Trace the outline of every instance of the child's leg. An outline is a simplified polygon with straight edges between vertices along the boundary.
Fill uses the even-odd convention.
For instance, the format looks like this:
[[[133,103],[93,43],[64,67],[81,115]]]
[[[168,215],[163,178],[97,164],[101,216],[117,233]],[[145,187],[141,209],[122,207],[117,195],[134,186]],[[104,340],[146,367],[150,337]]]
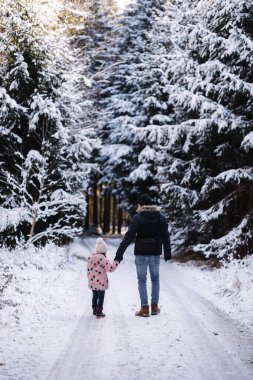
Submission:
[[[99,295],[97,290],[92,290],[93,294],[92,300],[92,304],[93,314],[95,315],[97,311],[98,297]]]
[[[105,291],[97,291],[99,292],[98,299],[97,311],[97,315],[98,319],[100,317],[105,317],[105,314],[103,314],[103,307],[104,299]]]
[[[100,310],[102,311],[103,309],[103,305],[104,301],[105,291],[101,290],[100,290],[98,292],[98,303],[97,305],[99,309]]]

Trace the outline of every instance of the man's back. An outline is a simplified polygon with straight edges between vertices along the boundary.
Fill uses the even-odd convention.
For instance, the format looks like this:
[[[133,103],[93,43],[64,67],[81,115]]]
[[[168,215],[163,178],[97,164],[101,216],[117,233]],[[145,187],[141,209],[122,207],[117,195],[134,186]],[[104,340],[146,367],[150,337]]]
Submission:
[[[150,244],[150,250],[146,250],[144,254],[153,255],[162,255],[162,245],[164,248],[164,253],[165,259],[170,259],[171,255],[170,242],[168,230],[168,225],[164,214],[160,212],[160,208],[158,206],[150,205],[146,205],[142,206],[139,206],[137,211],[138,213],[132,219],[127,232],[120,245],[117,251],[115,259],[121,261],[124,253],[129,244],[136,238],[136,241],[147,238],[152,238],[156,239],[156,244]],[[141,250],[141,244],[135,244],[134,255],[140,255],[144,253]]]

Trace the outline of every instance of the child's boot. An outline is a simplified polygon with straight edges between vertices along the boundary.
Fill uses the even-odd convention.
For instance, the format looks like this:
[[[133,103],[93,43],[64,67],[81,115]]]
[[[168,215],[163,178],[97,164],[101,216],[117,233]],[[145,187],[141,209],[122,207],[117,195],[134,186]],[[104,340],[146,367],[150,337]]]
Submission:
[[[101,318],[105,317],[105,314],[101,311],[104,309],[100,308],[97,308],[97,315],[96,313],[97,318]]]
[[[97,315],[97,307],[96,306],[92,306],[93,311],[93,315]]]

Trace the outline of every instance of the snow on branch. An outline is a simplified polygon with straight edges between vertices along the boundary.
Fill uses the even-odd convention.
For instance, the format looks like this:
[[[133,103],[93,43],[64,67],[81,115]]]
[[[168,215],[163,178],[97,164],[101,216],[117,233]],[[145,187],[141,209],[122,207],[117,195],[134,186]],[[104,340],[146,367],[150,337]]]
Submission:
[[[25,208],[21,207],[11,208],[13,209],[2,207],[0,207],[0,232],[2,232],[10,228],[12,228],[16,229],[16,228],[20,223],[25,222],[31,222],[31,215],[29,211]]]
[[[235,227],[222,237],[218,239],[212,239],[209,244],[199,244],[192,248],[194,251],[199,252],[199,251],[203,252],[206,257],[210,257],[210,255],[215,255],[219,258],[231,259],[236,256],[238,251],[243,250],[247,250],[248,245],[248,254],[250,254],[251,243],[253,239],[252,232],[250,225],[252,216],[248,215],[240,222],[240,224]],[[240,245],[242,247],[240,250]]]
[[[243,181],[247,180],[245,181],[253,182],[253,168],[243,169],[244,168],[241,168],[237,169],[232,169],[225,171],[221,173],[215,177],[209,178],[211,177],[207,178],[204,184],[201,189],[201,194],[207,193],[211,190],[219,189],[223,186],[228,183],[239,184]]]
[[[247,151],[252,150],[253,148],[253,131],[252,131],[246,135],[243,140],[241,144],[243,148]]]

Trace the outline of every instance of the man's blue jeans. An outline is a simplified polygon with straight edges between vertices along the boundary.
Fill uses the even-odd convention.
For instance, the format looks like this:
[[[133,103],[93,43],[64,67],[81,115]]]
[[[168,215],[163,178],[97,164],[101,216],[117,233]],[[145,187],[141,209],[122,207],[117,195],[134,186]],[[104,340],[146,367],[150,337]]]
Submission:
[[[137,271],[138,285],[141,302],[141,306],[148,305],[147,283],[147,268],[149,267],[150,276],[151,280],[152,287],[151,298],[151,304],[158,304],[159,298],[159,293],[160,287],[159,276],[160,256],[148,255],[136,255],[135,258],[136,269]]]

